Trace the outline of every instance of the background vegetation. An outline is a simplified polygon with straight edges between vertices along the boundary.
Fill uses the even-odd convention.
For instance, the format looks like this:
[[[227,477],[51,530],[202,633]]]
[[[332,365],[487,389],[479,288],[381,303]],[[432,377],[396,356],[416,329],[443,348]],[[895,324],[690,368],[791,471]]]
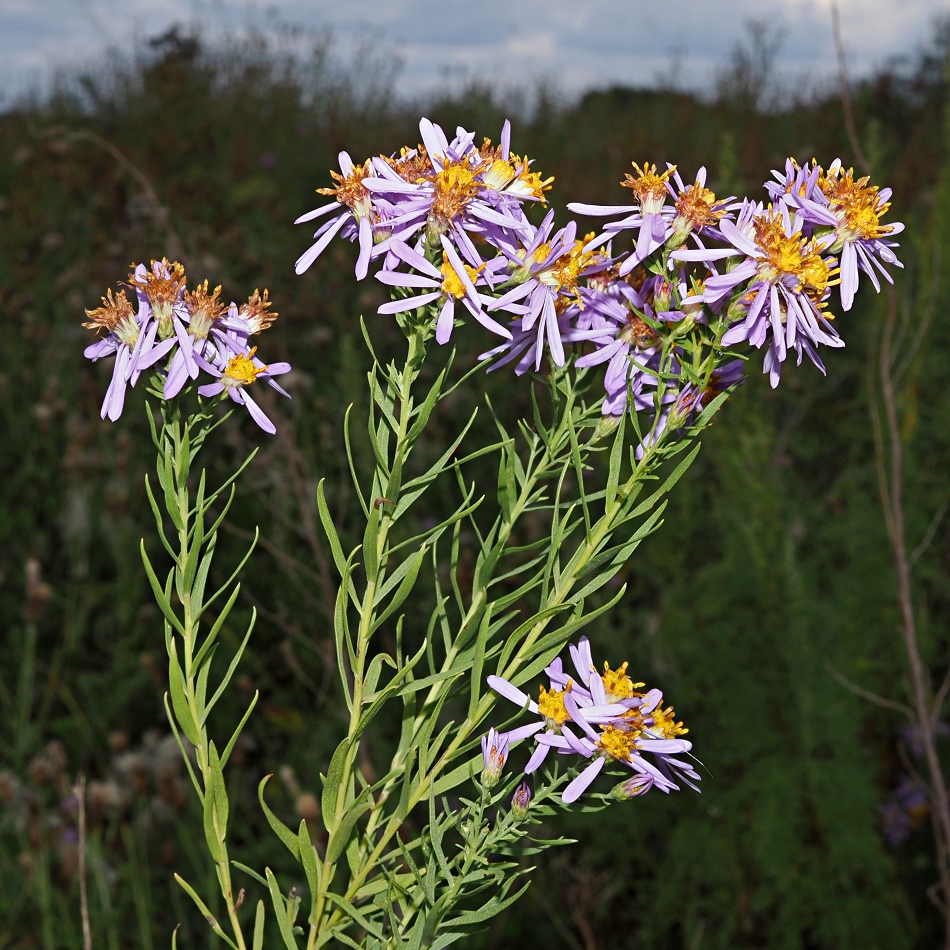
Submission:
[[[80,947],[75,778],[87,775],[90,908],[96,947],[151,949],[181,923],[180,947],[210,947],[214,937],[171,879],[176,869],[196,883],[211,872],[164,715],[161,631],[135,548],[150,528],[142,477],[151,461],[143,410],[135,397],[120,424],[101,423],[97,414],[110,369],[83,361],[82,311],[126,274],[129,261],[174,255],[236,299],[267,285],[282,316],[267,339],[268,357],[293,361],[293,403],[267,407],[280,416],[279,435],[265,442],[229,521],[235,552],[258,523],[263,543],[243,579],[242,612],[261,612],[239,688],[263,696],[233,761],[235,855],[250,866],[281,865],[280,849],[263,825],[254,792],[263,773],[276,770],[274,809],[319,824],[317,798],[339,719],[329,615],[334,581],[315,516],[315,481],[327,477],[337,509],[347,511],[341,444],[342,413],[360,395],[366,362],[357,317],[365,313],[378,350],[391,354],[399,342],[393,327],[374,315],[382,290],[353,280],[351,248],[337,244],[301,279],[291,270],[309,235],[289,222],[310,207],[341,147],[358,157],[416,143],[418,114],[496,138],[509,110],[519,115],[514,138],[556,182],[553,201],[614,201],[629,160],[675,161],[687,175],[706,163],[717,191],[752,193],[785,156],[853,161],[836,92],[791,99],[769,75],[762,37],[740,51],[707,99],[674,90],[605,89],[567,105],[541,95],[530,110],[478,84],[421,105],[393,100],[388,62],[368,55],[358,72],[337,68],[325,44],[301,58],[272,36],[207,48],[186,31],[172,31],[125,60],[64,81],[48,101],[19,105],[0,116],[0,426],[0,947]],[[925,893],[935,879],[929,823],[916,786],[914,741],[898,715],[854,695],[842,678],[897,701],[906,698],[893,572],[879,505],[867,380],[883,303],[864,292],[841,322],[848,349],[829,354],[829,376],[791,367],[774,393],[756,373],[730,403],[674,497],[662,530],[637,551],[624,604],[589,633],[610,657],[666,689],[709,771],[702,795],[654,795],[567,823],[578,845],[545,857],[530,893],[483,936],[485,946],[724,948],[929,948],[940,938],[941,919]],[[898,294],[909,337],[924,334],[901,382],[909,534],[925,656],[938,683],[950,660],[950,533],[941,519],[950,502],[950,218],[945,27],[918,61],[883,71],[854,90],[857,130],[880,181],[894,188],[895,218],[908,222]],[[232,420],[219,444],[222,469],[261,438],[248,420]],[[496,405],[513,414],[526,405],[527,388],[497,373],[483,383]],[[482,384],[454,396],[442,419],[447,434],[482,399]],[[471,366],[479,341],[462,334],[459,363]],[[235,559],[222,543],[220,571]]]

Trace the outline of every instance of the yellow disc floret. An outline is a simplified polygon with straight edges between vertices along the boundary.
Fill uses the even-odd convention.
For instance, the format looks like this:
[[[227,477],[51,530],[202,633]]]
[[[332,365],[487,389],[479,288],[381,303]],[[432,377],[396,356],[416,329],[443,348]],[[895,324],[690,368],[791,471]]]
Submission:
[[[621,183],[623,187],[630,188],[641,205],[644,214],[657,214],[665,203],[668,194],[667,183],[677,166],[673,166],[661,174],[657,174],[657,166],[645,162],[642,168],[634,161],[632,166],[637,174],[636,177],[626,174],[625,180]]]
[[[432,176],[434,191],[430,214],[439,222],[451,222],[463,212],[471,200],[484,185],[478,179],[478,175],[482,168],[481,164],[473,165],[465,160],[460,162],[450,163]]]
[[[363,216],[369,213],[371,206],[371,195],[362,183],[363,179],[373,175],[372,162],[368,159],[361,165],[354,165],[349,173],[343,175],[331,170],[330,174],[336,183],[334,187],[317,189],[317,193],[335,197],[339,203],[346,206],[359,217]]]
[[[612,670],[608,663],[604,663],[604,672],[602,679],[609,704],[632,698],[638,695],[636,689],[645,685],[644,683],[634,683],[626,673],[628,662],[624,661],[616,670]]]
[[[257,348],[253,347],[245,354],[236,355],[230,359],[221,381],[227,386],[246,386],[255,382],[258,375],[267,371],[268,367],[264,365],[257,365],[252,361]]]
[[[845,240],[876,239],[885,236],[893,230],[892,226],[880,224],[880,218],[890,209],[890,203],[882,200],[877,186],[870,185],[868,176],[855,180],[853,169],[844,170],[839,166],[819,176],[818,186],[828,199],[830,207],[840,219],[839,232]]]
[[[569,714],[564,704],[564,695],[571,690],[572,684],[569,680],[564,690],[546,690],[542,684],[539,688],[538,710],[547,722],[548,726],[557,729],[569,718]]]
[[[798,231],[788,235],[781,213],[770,210],[753,219],[754,239],[765,257],[759,267],[759,276],[768,283],[776,283],[790,276],[796,280],[792,289],[796,292],[805,292],[819,299],[832,283],[838,268],[830,266],[829,262],[821,256],[821,247],[813,240],[808,240]]]
[[[671,739],[686,734],[689,730],[683,726],[683,722],[676,722],[674,710],[672,706],[663,709],[659,704],[651,713],[653,724],[649,731],[655,735],[660,735],[664,738]]]
[[[444,294],[459,300],[466,295],[467,289],[463,280],[447,256],[443,252],[443,262],[440,269],[443,276],[441,288]],[[478,275],[485,266],[485,263],[476,269],[463,264],[470,280],[474,284]]]
[[[629,759],[631,754],[637,747],[636,739],[639,733],[635,730],[628,731],[612,725],[607,725],[603,729],[598,739],[598,747],[604,753],[616,759],[623,761]]]
[[[109,333],[114,332],[121,342],[133,348],[138,338],[139,328],[132,305],[127,299],[124,291],[120,291],[114,296],[110,288],[102,299],[103,307],[85,311],[89,319],[81,325],[86,328]]]

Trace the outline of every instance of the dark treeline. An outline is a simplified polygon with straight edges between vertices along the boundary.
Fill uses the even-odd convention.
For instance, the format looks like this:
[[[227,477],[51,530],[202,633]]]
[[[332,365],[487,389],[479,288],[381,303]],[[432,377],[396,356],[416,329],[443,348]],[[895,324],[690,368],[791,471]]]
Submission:
[[[358,320],[362,313],[380,353],[395,352],[398,331],[375,314],[382,289],[352,279],[353,249],[338,243],[301,279],[292,270],[311,233],[289,223],[310,207],[342,148],[357,158],[416,144],[418,115],[497,139],[509,104],[498,92],[475,85],[411,108],[392,97],[390,65],[369,54],[358,70],[338,67],[326,45],[301,58],[260,37],[214,49],[180,29],[154,40],[135,57],[62,82],[50,98],[0,115],[0,318],[2,322],[0,516],[0,947],[80,948],[74,782],[81,772],[88,780],[90,909],[97,948],[164,946],[177,922],[181,947],[211,946],[215,938],[170,877],[177,870],[209,893],[200,828],[161,706],[165,685],[161,628],[137,555],[138,539],[150,531],[143,479],[151,454],[140,394],[115,426],[97,417],[110,368],[83,361],[83,309],[126,275],[129,262],[168,255],[237,300],[266,285],[281,316],[267,339],[268,356],[293,362],[292,403],[267,405],[280,427],[251,466],[217,562],[224,573],[255,524],[263,532],[227,645],[253,605],[262,614],[238,686],[263,698],[234,757],[234,852],[246,865],[282,867],[283,858],[262,821],[255,791],[262,774],[275,771],[273,807],[288,819],[306,817],[319,844],[319,786],[340,717],[331,636],[333,577],[318,526],[314,485],[326,477],[334,508],[347,509],[341,419],[348,403],[360,405],[367,360]],[[622,578],[631,586],[623,604],[590,632],[611,658],[665,689],[707,769],[702,795],[652,796],[568,822],[577,845],[544,857],[528,895],[484,934],[484,946],[712,948],[927,948],[936,944],[943,924],[926,891],[936,879],[929,819],[918,785],[915,745],[899,714],[857,696],[844,680],[898,703],[907,698],[894,578],[879,501],[867,371],[887,301],[864,291],[839,326],[848,348],[829,354],[827,378],[810,366],[790,367],[774,393],[756,371],[729,404],[673,499],[663,529],[642,546]],[[950,660],[950,534],[942,517],[950,498],[950,178],[945,65],[950,29],[913,63],[882,71],[853,89],[856,128],[877,180],[894,188],[894,218],[907,223],[896,295],[912,349],[899,387],[908,475],[907,518],[924,655],[938,684]],[[716,191],[752,195],[785,157],[854,160],[837,91],[789,98],[754,47],[740,51],[711,94],[617,88],[590,92],[570,106],[542,96],[515,125],[513,145],[556,178],[552,201],[624,202],[619,183],[631,161],[676,162],[686,177],[705,164]],[[525,406],[528,389],[497,373],[455,396],[441,420],[446,438],[489,392],[496,407]],[[216,450],[222,471],[261,437],[246,420],[232,420]],[[479,341],[462,333],[458,364],[470,367]]]

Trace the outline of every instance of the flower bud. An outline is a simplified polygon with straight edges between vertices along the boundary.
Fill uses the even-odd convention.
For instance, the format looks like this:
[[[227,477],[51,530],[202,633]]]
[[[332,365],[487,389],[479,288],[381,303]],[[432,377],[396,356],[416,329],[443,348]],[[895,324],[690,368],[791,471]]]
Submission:
[[[602,415],[591,437],[590,442],[595,442],[614,433],[619,426],[621,417],[618,415]]]
[[[638,774],[614,786],[610,793],[611,797],[619,801],[627,800],[644,795],[649,791],[654,782],[653,776]]]
[[[520,820],[524,818],[527,814],[528,808],[532,795],[530,787],[526,781],[522,781],[516,789],[512,798],[511,805],[511,813],[515,819]]]
[[[481,776],[481,786],[487,790],[494,787],[500,779],[508,753],[508,739],[506,735],[497,733],[494,728],[490,728],[489,733],[481,738],[481,743],[483,755],[483,770]]]

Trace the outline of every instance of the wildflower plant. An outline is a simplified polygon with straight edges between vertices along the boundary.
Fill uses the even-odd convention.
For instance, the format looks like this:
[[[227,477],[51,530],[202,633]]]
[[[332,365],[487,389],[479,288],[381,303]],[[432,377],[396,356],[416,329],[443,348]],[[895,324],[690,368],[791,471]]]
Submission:
[[[767,187],[770,204],[717,196],[706,185],[705,168],[685,180],[674,166],[633,165],[627,206],[568,205],[577,215],[609,219],[598,234],[543,209],[552,183],[512,150],[507,122],[496,145],[460,128],[452,138],[423,118],[419,145],[357,164],[344,152],[322,205],[297,221],[322,221],[295,269],[302,274],[336,237],[358,243],[357,278],[378,280],[392,292],[378,313],[401,329],[407,347],[402,358],[377,356],[367,324],[370,466],[364,469],[351,449],[352,411],[346,417],[346,453],[361,515],[360,543],[348,548],[322,482],[316,492],[320,516],[339,577],[333,632],[343,714],[337,743],[322,777],[321,836],[283,824],[259,791],[262,812],[309,886],[306,898],[267,869],[235,863],[228,851],[227,761],[255,702],[236,724],[210,718],[241,660],[254,622],[224,671],[212,672],[221,627],[238,598],[240,563],[222,589],[206,591],[216,536],[245,463],[218,488],[194,479],[196,457],[219,424],[219,404],[242,404],[266,433],[275,427],[252,394],[290,369],[285,363],[264,364],[251,340],[275,319],[266,292],[229,306],[206,282],[189,291],[182,265],[164,260],[136,266],[128,282],[137,304],[111,290],[86,325],[106,332],[87,357],[117,356],[102,415],[118,419],[127,390],[145,374],[161,420],[149,409],[158,467],[148,492],[170,568],[163,576],[142,544],[145,568],[163,615],[169,664],[167,711],[203,809],[205,836],[228,916],[219,922],[189,883],[178,879],[227,946],[271,947],[445,948],[511,905],[528,887],[526,858],[565,839],[541,835],[539,825],[563,810],[614,807],[652,791],[699,790],[701,765],[663,692],[636,679],[637,658],[602,658],[582,631],[625,595],[611,582],[661,520],[669,493],[697,457],[699,437],[743,378],[752,349],[760,349],[773,387],[791,353],[823,369],[820,348],[844,346],[830,307],[836,287],[849,310],[860,271],[876,286],[893,264],[897,224],[881,224],[889,196],[840,166],[789,163]],[[442,403],[460,386],[473,386],[478,369],[512,373],[508,385],[530,387],[532,414],[510,429],[488,403],[498,437],[490,444],[471,444],[474,416],[422,466],[418,452]],[[457,373],[451,334],[465,320],[487,335],[477,364]],[[437,482],[454,486],[458,504],[435,519],[418,517]],[[488,491],[471,480],[471,462],[488,457],[497,462],[497,485]],[[237,872],[262,891],[252,910],[234,892]],[[474,569],[464,569],[460,556],[463,530],[478,541]]]

